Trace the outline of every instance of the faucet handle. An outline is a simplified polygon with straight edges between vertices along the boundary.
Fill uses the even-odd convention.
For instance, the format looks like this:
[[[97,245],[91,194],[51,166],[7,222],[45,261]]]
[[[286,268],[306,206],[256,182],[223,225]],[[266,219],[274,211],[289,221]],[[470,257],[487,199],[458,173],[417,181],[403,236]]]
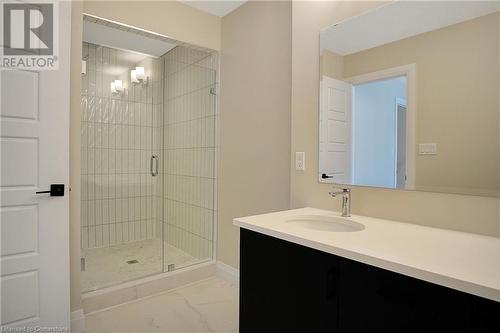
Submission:
[[[352,189],[346,188],[338,188],[342,190],[340,191],[330,191],[329,194],[330,195],[333,197],[336,197],[338,195],[350,194],[351,190]]]

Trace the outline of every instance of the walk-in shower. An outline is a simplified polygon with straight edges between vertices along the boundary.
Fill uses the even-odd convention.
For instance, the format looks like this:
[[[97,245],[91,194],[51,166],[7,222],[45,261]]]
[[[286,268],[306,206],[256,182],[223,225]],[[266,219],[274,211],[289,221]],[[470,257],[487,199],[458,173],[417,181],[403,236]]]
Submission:
[[[178,42],[169,38],[84,15],[84,31],[82,53],[81,127],[81,212],[82,288],[84,292],[98,289],[155,274],[165,272],[211,260],[213,256],[216,189],[216,99],[218,56],[215,51]]]

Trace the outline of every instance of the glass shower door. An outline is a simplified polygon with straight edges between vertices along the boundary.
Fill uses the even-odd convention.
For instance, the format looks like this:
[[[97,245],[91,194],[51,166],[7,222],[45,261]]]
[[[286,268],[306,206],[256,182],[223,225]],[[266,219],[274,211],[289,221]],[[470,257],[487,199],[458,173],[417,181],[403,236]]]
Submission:
[[[95,25],[83,35],[88,38],[92,31],[100,31],[98,25],[153,39],[168,44],[162,56],[148,56],[139,50],[131,51],[94,44],[88,40],[84,41],[82,59],[86,65],[86,71],[82,74],[81,155],[81,212],[82,290],[86,292],[213,259],[214,248],[214,226],[216,214],[216,102],[218,55],[215,51],[183,44],[158,35],[145,36],[145,32],[84,15],[84,27]],[[141,72],[143,67],[145,74],[144,79],[132,80],[132,70]]]
[[[90,43],[83,43],[83,59],[86,63],[87,71],[82,76],[82,106],[81,181],[82,191],[81,209],[82,291],[89,291],[135,279],[163,271],[162,250],[163,245],[160,218],[161,207],[158,203],[162,180],[152,174],[151,156],[159,154],[159,141],[153,138],[160,125],[154,111],[159,112],[155,104],[160,98],[152,93],[159,84],[160,59]],[[130,79],[130,71],[140,66],[144,67],[148,80],[133,84]],[[110,83],[120,79],[123,90],[112,92]]]

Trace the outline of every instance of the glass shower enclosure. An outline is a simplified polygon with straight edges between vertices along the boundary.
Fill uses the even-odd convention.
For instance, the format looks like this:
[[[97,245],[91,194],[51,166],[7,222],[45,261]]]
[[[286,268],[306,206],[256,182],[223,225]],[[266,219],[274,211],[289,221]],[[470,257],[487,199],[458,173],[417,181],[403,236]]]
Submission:
[[[178,42],[168,38],[84,15],[84,42],[82,46],[81,105],[81,211],[82,291],[88,292],[128,281],[201,263],[213,259],[216,188],[216,135],[217,103],[216,99],[218,56],[215,51]]]

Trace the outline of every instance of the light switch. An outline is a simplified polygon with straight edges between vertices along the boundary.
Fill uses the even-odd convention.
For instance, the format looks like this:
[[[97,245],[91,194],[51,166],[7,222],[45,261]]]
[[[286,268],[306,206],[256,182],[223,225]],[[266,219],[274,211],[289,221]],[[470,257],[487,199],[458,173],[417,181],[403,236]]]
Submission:
[[[419,144],[419,154],[422,155],[436,155],[437,153],[437,144],[435,143],[421,143],[423,144]]]
[[[295,157],[295,166],[296,170],[305,170],[305,152],[296,152]]]

